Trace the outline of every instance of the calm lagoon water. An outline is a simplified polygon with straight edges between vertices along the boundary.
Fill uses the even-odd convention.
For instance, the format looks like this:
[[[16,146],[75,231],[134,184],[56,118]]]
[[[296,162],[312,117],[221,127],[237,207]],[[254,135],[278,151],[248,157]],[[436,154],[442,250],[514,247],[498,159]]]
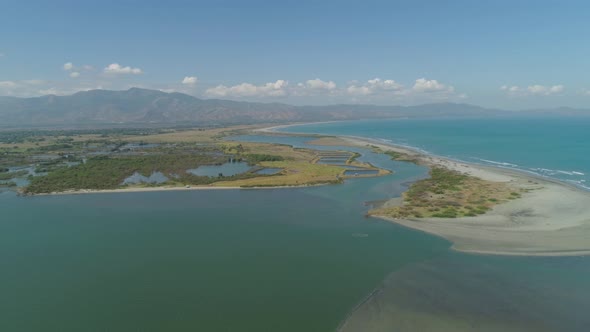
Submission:
[[[238,174],[243,173],[251,169],[251,167],[248,163],[244,162],[239,162],[229,163],[230,162],[219,165],[208,165],[200,166],[197,168],[189,170],[187,171],[195,175],[202,176],[217,177],[220,173],[226,176],[230,176]]]
[[[371,179],[349,181],[346,185],[291,189],[160,192],[54,196],[18,197],[12,192],[0,192],[0,202],[3,217],[0,222],[0,260],[3,268],[0,277],[0,330],[5,331],[166,331],[189,330],[216,331],[330,331],[335,329],[348,312],[392,271],[411,263],[428,259],[445,252],[449,244],[445,241],[364,217],[366,210],[365,201],[399,195],[407,178],[424,176],[424,170],[410,165],[401,165],[400,172],[386,181]],[[376,162],[390,162],[378,156]]]
[[[0,276],[0,331],[336,331],[340,325],[344,331],[585,331],[590,322],[586,310],[590,305],[590,261],[584,257],[562,258],[517,258],[468,255],[451,252],[447,241],[364,216],[368,208],[366,202],[396,197],[407,188],[409,182],[426,176],[426,169],[411,164],[395,162],[362,149],[351,148],[364,154],[359,160],[395,170],[395,174],[377,178],[352,179],[341,185],[292,189],[157,192],[56,196],[18,197],[10,191],[0,192],[0,261],[2,265]],[[241,139],[255,141],[272,141],[304,147],[309,138],[250,136]]]

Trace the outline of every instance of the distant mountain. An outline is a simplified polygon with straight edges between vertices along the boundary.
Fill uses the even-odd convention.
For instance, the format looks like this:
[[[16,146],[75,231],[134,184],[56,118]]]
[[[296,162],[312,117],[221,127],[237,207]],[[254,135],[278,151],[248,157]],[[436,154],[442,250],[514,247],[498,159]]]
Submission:
[[[413,106],[338,105],[324,106],[295,106],[278,103],[259,103],[212,99],[201,99],[181,93],[167,93],[155,90],[132,88],[125,91],[95,90],[80,92],[67,96],[58,96],[52,95],[30,98],[0,97],[0,127],[56,126],[95,125],[119,124],[124,125],[172,125],[189,124],[202,125],[252,123],[275,123],[386,118],[506,115],[514,112],[488,109],[466,104],[444,103]],[[543,110],[538,113],[549,114],[552,110]]]

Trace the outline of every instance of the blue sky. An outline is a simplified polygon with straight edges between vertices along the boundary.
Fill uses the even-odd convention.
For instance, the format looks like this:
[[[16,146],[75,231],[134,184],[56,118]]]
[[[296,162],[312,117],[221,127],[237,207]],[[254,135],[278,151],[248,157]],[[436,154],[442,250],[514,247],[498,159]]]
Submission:
[[[195,1],[2,1],[0,8],[0,95],[32,96],[51,93],[66,94],[93,88],[124,89],[135,86],[188,93],[200,97],[308,104],[359,103],[392,104],[414,104],[443,101],[465,102],[484,106],[514,109],[559,106],[590,107],[590,82],[585,76],[590,70],[590,45],[588,41],[590,4],[580,1],[447,1]]]

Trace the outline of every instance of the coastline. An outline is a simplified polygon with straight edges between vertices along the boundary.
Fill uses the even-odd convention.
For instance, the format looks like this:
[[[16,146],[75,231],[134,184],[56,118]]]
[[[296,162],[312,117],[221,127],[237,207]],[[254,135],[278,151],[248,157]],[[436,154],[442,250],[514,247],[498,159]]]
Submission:
[[[405,154],[428,167],[439,166],[491,182],[504,182],[516,188],[526,191],[520,198],[494,206],[489,212],[475,217],[396,219],[387,216],[377,215],[373,216],[402,226],[439,236],[451,242],[453,250],[477,254],[543,256],[557,256],[590,255],[590,210],[590,193],[572,184],[530,173],[525,171],[465,162],[437,156],[410,147],[402,146],[380,140],[355,136],[296,133],[285,133],[276,130],[301,124],[291,124],[255,129],[256,132],[286,135],[328,136],[335,138],[335,142],[326,145],[336,145],[366,148],[370,145],[385,151],[392,151]],[[137,187],[102,190],[81,190],[40,194],[36,195],[65,195],[107,193],[121,193],[167,191],[277,189],[308,187],[312,185],[280,186],[241,187],[231,186],[213,186]],[[388,203],[392,206],[404,204],[399,198],[392,198]],[[317,186],[326,184],[313,184]]]
[[[590,255],[590,211],[590,193],[573,185],[524,173],[518,171],[466,163],[430,155],[425,155],[415,151],[359,138],[340,137],[358,146],[369,144],[377,146],[384,150],[390,150],[409,154],[430,167],[439,166],[493,182],[508,182],[518,188],[531,190],[520,198],[496,206],[489,212],[481,216],[452,219],[429,218],[415,219],[396,219],[385,216],[375,216],[383,219],[407,227],[445,238],[453,243],[452,248],[457,251],[479,254],[540,256],[559,256]]]
[[[520,170],[470,163],[432,155],[411,148],[364,137],[336,135],[329,135],[341,139],[346,145],[358,147],[375,146],[385,151],[393,151],[406,154],[419,160],[421,164],[431,167],[438,166],[493,182],[504,182],[527,192],[517,199],[497,205],[485,214],[476,217],[444,218],[395,219],[387,216],[374,216],[402,226],[441,237],[451,242],[453,250],[475,254],[529,256],[569,256],[590,255],[590,207],[590,192],[572,184]],[[400,204],[399,198],[393,198],[390,204]],[[277,127],[270,127],[270,132],[277,133]]]
[[[315,184],[311,185],[283,186],[271,186],[249,187],[227,186],[196,186],[184,187],[180,186],[168,187],[136,187],[115,189],[111,189],[89,190],[89,189],[65,191],[61,192],[41,193],[30,195],[23,195],[32,197],[37,196],[69,195],[96,194],[123,193],[151,192],[172,191],[184,191],[207,190],[263,190],[278,189],[299,188],[319,186],[326,185],[324,184]]]

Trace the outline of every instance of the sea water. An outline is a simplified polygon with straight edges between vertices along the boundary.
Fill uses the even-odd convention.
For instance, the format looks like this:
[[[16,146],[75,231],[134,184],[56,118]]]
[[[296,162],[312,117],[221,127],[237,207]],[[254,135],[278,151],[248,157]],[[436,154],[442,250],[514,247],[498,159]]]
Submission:
[[[426,152],[470,162],[517,169],[553,178],[590,189],[590,117],[512,117],[508,118],[488,118],[466,119],[462,118],[374,120],[322,123],[282,128],[279,131],[290,132],[315,133],[360,136],[414,148]]]

